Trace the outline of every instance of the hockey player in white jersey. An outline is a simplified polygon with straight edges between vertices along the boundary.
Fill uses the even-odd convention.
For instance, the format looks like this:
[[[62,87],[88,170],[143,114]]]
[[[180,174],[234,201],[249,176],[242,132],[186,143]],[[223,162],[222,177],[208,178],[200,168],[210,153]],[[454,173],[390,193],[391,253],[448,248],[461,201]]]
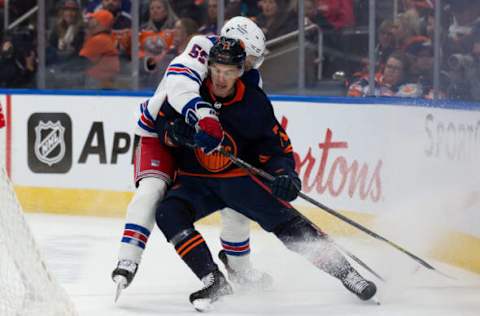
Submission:
[[[135,167],[134,176],[137,189],[128,207],[124,230],[120,247],[117,266],[112,273],[112,279],[117,285],[117,300],[121,290],[129,285],[136,273],[150,234],[155,222],[155,213],[158,203],[162,200],[167,189],[173,178],[175,170],[174,160],[168,148],[164,148],[158,140],[155,128],[156,116],[161,115],[160,108],[166,99],[180,113],[184,114],[187,120],[197,120],[207,117],[212,105],[206,103],[200,98],[199,89],[208,72],[208,61],[209,51],[219,37],[198,35],[191,39],[184,52],[172,60],[153,97],[141,104],[135,134],[141,137],[136,149],[134,163]],[[232,282],[246,286],[267,287],[273,282],[270,276],[253,268],[250,261],[249,252],[250,221],[244,216],[231,209],[221,210],[222,226],[220,238],[223,249],[218,255],[226,267],[228,275]],[[244,81],[260,86],[262,85],[258,69],[262,63],[265,50],[265,36],[259,27],[250,19],[243,17],[234,17],[225,24],[220,32],[222,36],[238,39],[244,44],[247,57],[243,77]],[[217,104],[212,106],[222,106]]]

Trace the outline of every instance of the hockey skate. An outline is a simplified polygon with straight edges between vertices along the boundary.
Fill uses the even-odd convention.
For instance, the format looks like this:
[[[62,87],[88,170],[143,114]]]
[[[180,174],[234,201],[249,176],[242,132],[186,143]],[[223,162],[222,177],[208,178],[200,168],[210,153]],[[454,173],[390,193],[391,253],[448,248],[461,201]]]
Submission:
[[[135,275],[137,271],[138,264],[130,260],[120,260],[117,265],[117,267],[113,270],[112,275],[112,279],[117,286],[116,291],[115,302],[117,301],[120,295],[122,290],[129,286]]]
[[[271,288],[273,284],[273,280],[272,276],[267,273],[259,271],[251,267],[243,271],[237,271],[232,268],[229,264],[227,255],[224,250],[221,250],[218,255],[219,258],[223,263],[228,274],[228,279],[235,284],[241,286],[242,288],[257,289],[265,290]]]
[[[350,270],[341,281],[344,286],[350,291],[358,296],[362,300],[369,300],[375,295],[376,291],[376,285],[372,282],[365,279],[355,270]]]
[[[204,312],[210,310],[212,307],[212,303],[213,303],[223,296],[233,294],[232,288],[228,282],[223,274],[218,270],[217,270],[210,273],[206,276],[202,278],[202,282],[204,283],[205,287],[200,290],[195,292],[190,295],[190,301],[196,310],[200,312]]]

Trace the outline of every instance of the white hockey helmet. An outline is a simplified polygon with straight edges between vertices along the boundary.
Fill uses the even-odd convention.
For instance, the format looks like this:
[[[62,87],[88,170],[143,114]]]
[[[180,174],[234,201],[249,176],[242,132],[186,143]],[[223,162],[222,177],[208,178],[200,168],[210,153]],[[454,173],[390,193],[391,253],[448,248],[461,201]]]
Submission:
[[[250,19],[242,16],[236,16],[227,21],[221,29],[221,36],[237,39],[241,40],[244,44],[247,57],[250,56],[254,57],[253,68],[259,68],[264,61],[265,45],[265,36],[262,30],[257,25],[257,24]]]

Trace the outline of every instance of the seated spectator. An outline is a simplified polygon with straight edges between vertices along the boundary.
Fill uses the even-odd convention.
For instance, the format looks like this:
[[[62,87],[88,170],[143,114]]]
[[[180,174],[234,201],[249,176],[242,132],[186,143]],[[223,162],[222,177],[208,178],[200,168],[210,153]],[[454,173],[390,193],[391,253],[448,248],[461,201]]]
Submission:
[[[111,12],[114,18],[112,28],[113,32],[121,32],[127,29],[131,28],[131,18],[130,14],[122,9],[122,0],[102,0],[100,4],[96,6],[93,12],[103,9],[103,10],[107,10]]]
[[[428,8],[424,9],[420,19],[420,35],[425,36],[430,38],[434,38],[435,19],[434,14],[435,14],[433,9],[429,9]]]
[[[77,57],[80,50],[83,44],[85,34],[82,15],[78,3],[74,0],[64,0],[60,5],[54,27],[49,38],[47,52],[47,63],[62,63],[70,61],[75,62],[72,58]]]
[[[169,2],[169,0],[149,0],[149,18],[147,22],[141,26],[142,30],[147,30],[157,32],[164,30],[172,30],[175,26],[175,24],[178,19]]]
[[[480,27],[476,27],[470,35],[470,39],[472,42],[470,51],[468,53],[460,54],[454,54],[449,57],[448,60],[450,84],[447,91],[449,99],[455,99],[480,101]]]
[[[392,20],[386,20],[381,23],[378,32],[378,43],[375,49],[376,60],[377,62],[378,71],[382,71],[387,59],[397,48],[397,44],[394,35],[394,31],[395,25]]]
[[[179,18],[189,18],[195,21],[199,26],[204,18],[203,12],[204,14],[204,4],[205,0],[176,0],[171,2],[172,6],[175,12]]]
[[[140,46],[139,57],[143,65],[141,69],[141,86],[144,88],[154,88],[158,82],[170,60],[167,56],[173,46],[174,31],[175,23],[179,20],[167,0],[150,0],[149,19],[147,23],[143,25],[139,37],[139,44]]]
[[[178,19],[167,0],[151,0],[150,2],[149,19],[147,23],[143,25],[140,34],[139,42],[140,44],[140,58],[148,57],[155,58],[155,64],[159,63],[173,45],[173,41],[175,24]]]
[[[413,83],[417,83],[423,92],[423,98],[433,99],[433,75],[434,53],[431,39],[423,36],[419,36],[415,38],[415,40],[410,42],[408,46],[405,48],[405,52],[411,61],[410,66],[410,78]],[[444,92],[440,91],[439,95],[440,99],[446,96]],[[441,78],[443,84],[446,80],[443,75]]]
[[[173,40],[173,29],[178,18],[170,5],[168,0],[149,0],[149,6],[148,19],[141,27],[139,35],[139,58],[143,59],[146,55],[151,56],[157,56],[158,59],[163,58],[159,55],[164,51],[168,50],[172,44]],[[121,55],[125,57],[129,60],[131,59],[132,37],[131,29],[125,31],[120,35],[117,33],[115,37],[118,43]]]
[[[417,84],[408,82],[409,59],[402,52],[396,51],[389,56],[384,69],[382,73],[377,73],[375,77],[375,88],[373,92],[373,96],[386,96],[409,97],[420,97],[422,94],[421,87]],[[368,77],[366,76],[351,84],[347,93],[348,96],[363,97],[368,96],[369,88],[369,84]]]
[[[297,19],[293,17],[291,12],[287,10],[287,0],[261,0],[259,3],[261,9],[261,13],[257,16],[256,20],[259,27],[261,28],[265,35],[267,40],[273,39],[293,31],[297,29]]]
[[[80,56],[85,57],[88,61],[88,67],[86,71],[87,79],[86,84],[86,88],[93,88],[110,89],[114,87],[114,81],[115,77],[119,71],[119,54],[114,40],[111,33],[114,19],[113,15],[108,10],[98,10],[88,16],[87,29],[87,38],[80,52]]]
[[[198,31],[200,34],[207,35],[213,35],[217,34],[217,0],[208,0],[207,14],[207,18],[205,23],[200,27]]]
[[[182,18],[176,22],[174,33],[174,46],[172,51],[175,56],[181,54],[185,49],[187,45],[190,40],[194,35],[198,34],[198,24],[194,20],[187,18]]]
[[[150,0],[149,13],[149,18],[147,22],[142,25],[139,35],[140,57],[141,59],[146,56],[154,57],[169,50],[173,44],[173,30],[178,19],[168,2],[168,0]],[[131,32],[129,32],[125,42],[121,42],[125,46],[125,50],[130,54],[131,48]]]
[[[192,36],[198,34],[198,25],[194,20],[187,18],[180,18],[175,24],[175,28],[173,31],[173,42],[171,37],[166,38],[164,35],[162,40],[159,39],[158,43],[163,43],[164,47],[160,48],[156,54],[152,54],[147,50],[145,50],[144,61],[144,68],[142,69],[141,86],[142,88],[153,89],[158,85],[167,66],[174,57],[183,52]]]
[[[393,29],[394,35],[397,42],[397,46],[400,50],[404,51],[406,46],[408,46],[409,40],[414,37],[419,35],[420,31],[420,19],[415,11],[408,11],[398,15],[395,21],[395,26]]]
[[[34,39],[33,30],[27,29],[14,30],[9,34],[5,35],[0,47],[0,87],[15,88],[33,88],[36,68],[36,59],[35,48],[33,43]]]

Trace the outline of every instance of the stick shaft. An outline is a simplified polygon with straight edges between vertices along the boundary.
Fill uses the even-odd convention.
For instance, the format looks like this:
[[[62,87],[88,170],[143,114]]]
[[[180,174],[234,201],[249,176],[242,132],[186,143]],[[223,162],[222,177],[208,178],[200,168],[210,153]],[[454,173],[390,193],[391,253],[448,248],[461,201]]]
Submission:
[[[424,260],[415,255],[402,247],[369,229],[345,216],[325,205],[319,202],[305,194],[299,191],[299,197],[307,201],[334,216],[369,235],[374,238],[383,241],[391,246],[407,255],[420,264],[427,268],[431,270],[436,270],[435,268]],[[258,175],[267,180],[272,181],[274,180],[274,176],[271,175],[263,170],[255,167],[246,162],[221,148],[220,147],[219,152],[231,159],[233,163],[240,167],[244,168]]]

